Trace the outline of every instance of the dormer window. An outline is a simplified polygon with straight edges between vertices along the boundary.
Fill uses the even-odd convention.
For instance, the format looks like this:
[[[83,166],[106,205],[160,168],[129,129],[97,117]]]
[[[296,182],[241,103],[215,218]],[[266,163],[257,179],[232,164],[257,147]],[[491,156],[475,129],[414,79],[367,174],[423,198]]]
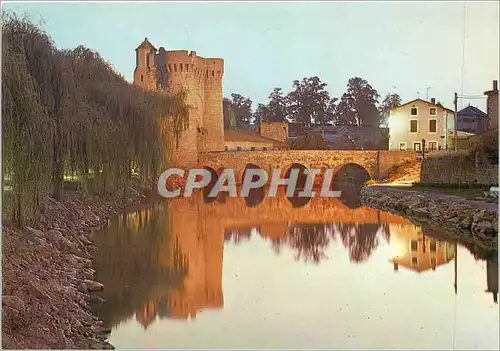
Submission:
[[[411,116],[417,116],[418,114],[418,108],[416,107],[412,107],[410,112]]]

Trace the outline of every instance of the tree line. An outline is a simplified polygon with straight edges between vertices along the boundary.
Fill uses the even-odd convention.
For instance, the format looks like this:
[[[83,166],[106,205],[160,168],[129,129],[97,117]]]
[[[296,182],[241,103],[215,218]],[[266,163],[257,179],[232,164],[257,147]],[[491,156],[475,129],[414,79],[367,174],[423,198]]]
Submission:
[[[165,160],[163,155],[166,148],[171,148],[175,140],[186,127],[189,107],[184,103],[184,91],[176,94],[148,92],[133,86],[97,53],[83,46],[70,50],[59,50],[43,30],[26,19],[3,13],[2,52],[2,92],[3,214],[19,226],[26,220],[33,217],[46,197],[51,196],[59,200],[62,195],[64,178],[68,176],[77,177],[85,190],[109,194],[126,193],[130,181],[134,173],[142,181],[154,181]]]
[[[270,238],[271,244],[276,253],[280,253],[284,247],[292,250],[297,261],[302,260],[317,264],[327,257],[325,252],[331,242],[340,240],[344,247],[349,250],[349,257],[351,262],[363,262],[367,260],[380,243],[379,233],[383,233],[386,241],[389,239],[389,227],[385,224],[330,223],[313,224],[291,223],[288,226],[286,235]],[[224,238],[225,242],[232,242],[239,244],[250,240],[252,233],[252,228],[243,228],[238,229],[229,229],[225,231]]]
[[[259,103],[256,109],[252,111],[252,100],[237,93],[232,93],[230,98],[223,98],[224,129],[246,129],[252,124],[258,124],[262,122],[291,122],[298,123],[304,126],[333,124],[338,125],[378,127],[387,121],[388,113],[390,109],[401,105],[401,97],[396,93],[389,93],[379,102],[380,96],[377,91],[365,80],[359,77],[353,77],[348,80],[346,92],[339,99],[331,96],[327,90],[327,84],[316,76],[293,81],[292,90],[287,94],[280,88],[274,88],[269,95],[267,104]]]

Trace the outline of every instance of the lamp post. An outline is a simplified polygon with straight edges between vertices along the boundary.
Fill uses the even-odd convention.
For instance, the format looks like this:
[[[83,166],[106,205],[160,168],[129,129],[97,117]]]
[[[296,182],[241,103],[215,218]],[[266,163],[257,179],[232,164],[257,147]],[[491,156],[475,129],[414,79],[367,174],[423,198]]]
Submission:
[[[422,153],[422,160],[424,160],[425,150],[425,140],[423,137],[422,142],[422,151],[421,149]]]

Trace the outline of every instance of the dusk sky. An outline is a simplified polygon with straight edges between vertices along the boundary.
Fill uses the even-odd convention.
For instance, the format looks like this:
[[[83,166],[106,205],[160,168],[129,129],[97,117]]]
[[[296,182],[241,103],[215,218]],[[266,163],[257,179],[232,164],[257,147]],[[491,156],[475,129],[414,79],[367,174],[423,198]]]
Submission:
[[[3,3],[3,9],[27,14],[36,23],[43,21],[43,27],[59,48],[73,48],[81,44],[97,51],[131,82],[135,65],[135,49],[146,36],[157,47],[164,46],[166,50],[188,49],[203,57],[222,57],[225,61],[224,96],[236,92],[251,98],[256,108],[258,102],[267,103],[267,96],[274,87],[281,87],[286,92],[290,91],[293,80],[316,75],[328,84],[328,90],[332,96],[340,97],[345,90],[348,79],[355,76],[365,78],[382,96],[391,91],[399,92],[404,102],[419,97],[426,98],[426,87],[432,87],[429,96],[441,101],[448,107],[453,108],[453,93],[462,91],[462,51],[464,28],[464,2],[413,2],[249,3],[210,2],[146,3],[69,3]],[[492,81],[499,76],[499,2],[475,2],[466,3],[466,30],[464,94],[481,95],[492,87]],[[473,104],[485,110],[484,100],[472,100]]]

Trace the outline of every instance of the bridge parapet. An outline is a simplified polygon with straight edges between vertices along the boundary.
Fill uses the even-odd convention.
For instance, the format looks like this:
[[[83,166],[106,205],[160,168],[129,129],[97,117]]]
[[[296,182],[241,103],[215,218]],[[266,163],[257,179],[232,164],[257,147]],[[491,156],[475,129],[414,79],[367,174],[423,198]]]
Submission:
[[[210,152],[200,154],[199,159],[199,167],[210,167],[218,173],[225,168],[232,168],[236,171],[237,182],[241,182],[242,176],[245,169],[248,164],[253,164],[265,170],[271,174],[272,169],[279,168],[283,177],[292,164],[301,164],[307,168],[319,168],[323,169],[330,168],[339,169],[343,166],[349,164],[356,164],[364,168],[372,179],[382,178],[386,176],[392,167],[407,163],[412,163],[417,161],[417,154],[410,151],[368,150],[266,150],[268,151]]]

